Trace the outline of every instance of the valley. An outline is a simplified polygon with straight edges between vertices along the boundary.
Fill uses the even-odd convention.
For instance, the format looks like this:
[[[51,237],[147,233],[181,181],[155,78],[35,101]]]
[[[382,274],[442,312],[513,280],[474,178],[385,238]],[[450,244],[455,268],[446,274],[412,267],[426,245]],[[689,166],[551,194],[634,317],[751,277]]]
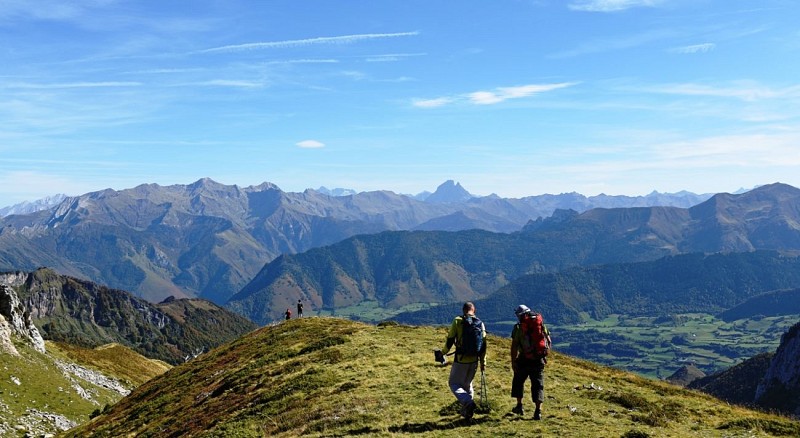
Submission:
[[[685,364],[693,364],[708,374],[733,366],[760,353],[774,351],[779,344],[781,335],[800,320],[800,314],[727,322],[708,314],[677,314],[670,317],[628,317],[613,314],[601,321],[588,320],[580,325],[549,325],[554,339],[554,348],[561,352],[617,368],[631,371],[650,378],[665,379]]]

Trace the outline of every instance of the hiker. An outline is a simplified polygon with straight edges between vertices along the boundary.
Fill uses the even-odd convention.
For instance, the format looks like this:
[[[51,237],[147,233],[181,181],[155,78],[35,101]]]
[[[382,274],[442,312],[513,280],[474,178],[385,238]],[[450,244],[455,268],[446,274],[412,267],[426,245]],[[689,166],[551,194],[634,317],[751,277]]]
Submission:
[[[514,309],[519,322],[514,326],[511,336],[512,340],[510,352],[513,375],[511,396],[517,399],[517,403],[512,412],[519,415],[524,415],[522,402],[525,380],[531,378],[531,396],[535,405],[534,420],[541,420],[541,408],[544,398],[544,369],[547,362],[546,357],[552,344],[549,332],[543,323],[541,315],[534,313],[523,304]]]
[[[288,308],[287,307],[285,314],[285,320],[290,320],[292,314],[290,309]]]
[[[303,316],[303,305],[300,299],[298,299],[297,304],[297,317],[299,318]]]
[[[486,332],[484,324],[475,315],[475,305],[471,302],[467,302],[462,306],[463,315],[455,317],[449,329],[445,345],[442,353],[446,355],[454,344],[456,348],[454,361],[452,365],[448,383],[451,390],[461,405],[460,414],[466,419],[471,419],[476,408],[476,404],[473,398],[473,388],[472,383],[478,367],[483,371],[485,367],[486,343]]]

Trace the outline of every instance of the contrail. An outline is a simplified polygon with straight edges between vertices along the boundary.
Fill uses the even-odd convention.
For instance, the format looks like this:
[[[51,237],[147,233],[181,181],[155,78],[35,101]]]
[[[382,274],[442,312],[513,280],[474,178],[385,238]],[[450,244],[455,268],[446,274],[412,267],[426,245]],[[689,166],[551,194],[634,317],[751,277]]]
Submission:
[[[266,42],[259,42],[224,46],[202,50],[194,53],[204,53],[227,52],[264,49],[293,47],[317,44],[347,44],[363,40],[383,38],[389,38],[419,35],[419,31],[410,32],[375,34],[362,34],[328,37],[321,37],[297,40],[293,40]]]

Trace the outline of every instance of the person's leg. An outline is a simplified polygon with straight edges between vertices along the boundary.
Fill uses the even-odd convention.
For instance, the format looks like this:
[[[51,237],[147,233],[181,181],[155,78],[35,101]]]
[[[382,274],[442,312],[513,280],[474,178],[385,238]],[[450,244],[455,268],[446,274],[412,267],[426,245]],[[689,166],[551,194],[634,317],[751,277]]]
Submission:
[[[473,392],[472,381],[474,378],[477,368],[477,363],[471,364],[466,364],[454,362],[451,367],[450,377],[448,382],[451,390],[455,396],[462,405],[465,405],[473,400]]]
[[[530,369],[531,387],[531,392],[532,400],[535,405],[534,420],[539,420],[541,417],[541,406],[544,400],[544,378],[543,374],[544,368],[541,366],[537,366]]]
[[[511,397],[516,398],[517,404],[511,411],[519,415],[523,415],[524,411],[522,403],[525,380],[527,379],[528,373],[524,369],[524,365],[518,362],[517,368],[513,375],[512,382]]]
[[[475,408],[475,404],[473,398],[473,388],[472,383],[479,363],[466,364],[454,362],[451,367],[450,377],[448,382],[451,390],[461,405],[461,414],[466,418],[471,418]]]

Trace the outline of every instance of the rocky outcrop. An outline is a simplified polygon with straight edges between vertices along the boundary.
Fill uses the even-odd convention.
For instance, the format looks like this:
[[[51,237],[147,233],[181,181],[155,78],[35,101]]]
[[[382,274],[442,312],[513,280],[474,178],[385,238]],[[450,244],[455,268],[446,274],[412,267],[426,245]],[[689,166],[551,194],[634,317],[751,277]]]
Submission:
[[[0,284],[0,348],[12,354],[17,354],[16,350],[11,341],[11,336],[15,335],[27,342],[36,350],[43,353],[45,352],[45,343],[37,328],[32,322],[30,314],[24,306],[13,289],[4,284]]]
[[[665,379],[670,383],[681,386],[686,386],[698,379],[705,377],[707,375],[693,364],[689,364],[682,367],[670,376]]]
[[[125,291],[113,289],[87,281],[60,275],[46,267],[30,273],[18,273],[0,274],[0,284],[15,293],[15,303],[21,302],[26,312],[25,318],[34,322],[41,332],[40,338],[91,348],[110,343],[120,343],[148,357],[160,359],[173,364],[182,362],[188,353],[200,350],[205,351],[232,340],[256,328],[255,324],[245,318],[204,300],[192,300],[176,299],[168,303],[154,305]]]
[[[758,405],[765,407],[775,409],[800,417],[800,322],[782,336],[780,344],[763,379],[757,388],[755,398]]]

